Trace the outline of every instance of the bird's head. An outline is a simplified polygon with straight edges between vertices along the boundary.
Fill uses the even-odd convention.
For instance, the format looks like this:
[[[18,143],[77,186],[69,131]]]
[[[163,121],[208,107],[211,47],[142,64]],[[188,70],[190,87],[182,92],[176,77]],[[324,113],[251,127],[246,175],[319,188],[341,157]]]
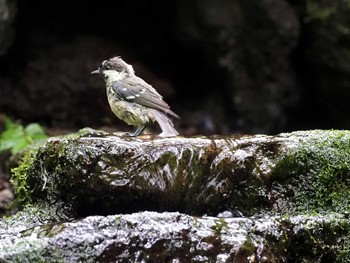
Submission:
[[[133,67],[121,59],[122,58],[118,56],[108,59],[109,60],[104,60],[97,70],[92,71],[91,74],[102,74],[105,79],[113,78],[113,80],[118,80],[130,75],[135,75]]]

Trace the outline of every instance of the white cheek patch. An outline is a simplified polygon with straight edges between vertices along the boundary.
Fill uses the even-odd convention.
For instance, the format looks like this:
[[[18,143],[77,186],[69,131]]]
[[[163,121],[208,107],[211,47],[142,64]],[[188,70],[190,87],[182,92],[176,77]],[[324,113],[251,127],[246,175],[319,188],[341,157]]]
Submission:
[[[125,73],[119,72],[115,70],[106,70],[103,72],[104,76],[113,81],[117,81],[123,79],[125,77]]]

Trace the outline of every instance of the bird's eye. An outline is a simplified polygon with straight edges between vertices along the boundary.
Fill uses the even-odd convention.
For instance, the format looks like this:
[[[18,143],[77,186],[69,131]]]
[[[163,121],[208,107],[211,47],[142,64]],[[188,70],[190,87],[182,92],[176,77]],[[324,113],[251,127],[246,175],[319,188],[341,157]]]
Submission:
[[[109,62],[108,64],[108,60],[107,62],[106,60],[102,62],[101,67],[108,70],[109,69],[111,68]]]

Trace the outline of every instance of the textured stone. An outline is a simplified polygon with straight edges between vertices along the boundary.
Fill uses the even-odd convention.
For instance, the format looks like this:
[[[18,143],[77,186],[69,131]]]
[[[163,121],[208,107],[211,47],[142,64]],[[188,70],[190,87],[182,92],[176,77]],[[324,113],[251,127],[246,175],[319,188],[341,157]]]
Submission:
[[[36,151],[29,151],[21,165],[13,170],[12,181],[17,192],[17,198],[27,208],[0,222],[0,260],[10,260],[23,262],[50,261],[123,262],[133,261],[140,262],[313,262],[345,262],[349,260],[349,213],[350,135],[350,131],[302,131],[271,136],[261,135],[249,136],[170,138],[153,137],[148,135],[132,138],[119,134],[109,135],[105,132],[85,129],[79,133],[60,138],[51,138]]]
[[[337,214],[322,216],[299,216],[287,218],[276,217],[266,218],[237,218],[193,217],[178,213],[166,213],[142,212],[128,215],[92,216],[69,222],[59,222],[51,224],[23,222],[23,217],[18,216],[17,220],[10,219],[0,222],[0,260],[4,262],[150,262],[313,262],[344,262],[349,259],[348,241],[349,231],[349,222],[344,216]]]

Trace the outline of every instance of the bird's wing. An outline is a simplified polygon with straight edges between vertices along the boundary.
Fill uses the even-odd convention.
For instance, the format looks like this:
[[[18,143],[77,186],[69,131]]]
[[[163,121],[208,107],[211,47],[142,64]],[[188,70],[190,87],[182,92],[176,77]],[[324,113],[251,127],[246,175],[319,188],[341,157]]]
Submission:
[[[175,113],[171,111],[169,105],[163,100],[161,95],[151,86],[139,78],[135,77],[134,76],[133,80],[129,78],[125,78],[125,79],[114,82],[112,87],[117,96],[122,99],[130,102],[134,102],[141,105],[151,108],[157,109],[169,114],[175,117],[179,117]]]

